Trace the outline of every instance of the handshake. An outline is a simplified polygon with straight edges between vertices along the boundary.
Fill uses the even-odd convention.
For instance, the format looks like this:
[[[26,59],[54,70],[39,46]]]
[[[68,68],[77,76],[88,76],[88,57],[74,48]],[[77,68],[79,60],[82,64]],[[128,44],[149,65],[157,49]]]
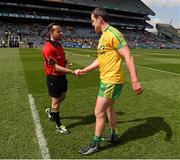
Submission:
[[[66,60],[66,65],[68,67],[64,69],[66,69],[66,73],[72,74],[78,77],[81,76],[82,76],[88,71],[85,71],[84,69],[80,69],[72,70],[67,68],[72,66],[72,63],[70,61]]]
[[[82,69],[77,69],[72,72],[75,76],[80,77],[78,76],[83,76],[86,72]]]

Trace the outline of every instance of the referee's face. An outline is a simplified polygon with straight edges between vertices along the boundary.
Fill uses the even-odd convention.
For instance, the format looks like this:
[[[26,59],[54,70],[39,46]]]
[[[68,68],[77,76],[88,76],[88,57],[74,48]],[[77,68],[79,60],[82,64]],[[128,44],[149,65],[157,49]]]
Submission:
[[[60,26],[56,25],[54,27],[53,25],[53,30],[50,32],[51,36],[51,40],[57,41],[62,40],[62,31]]]
[[[99,16],[97,17],[94,16],[94,14],[91,14],[91,21],[92,25],[94,28],[95,32],[97,32],[97,33],[101,31],[100,18]]]

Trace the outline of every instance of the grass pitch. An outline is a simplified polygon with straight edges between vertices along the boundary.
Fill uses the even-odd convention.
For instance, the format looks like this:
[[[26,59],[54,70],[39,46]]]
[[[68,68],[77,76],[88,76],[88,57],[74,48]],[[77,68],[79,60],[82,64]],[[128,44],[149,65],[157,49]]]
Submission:
[[[46,107],[50,106],[50,98],[48,97],[46,85],[45,76],[43,69],[43,61],[40,49],[0,49],[0,104],[1,108],[0,113],[1,128],[0,137],[0,158],[3,159],[41,159],[42,157],[39,147],[27,95],[32,94],[34,98],[45,138],[46,138],[51,158],[56,159],[76,158],[81,159],[91,158],[106,159],[125,159],[136,158],[140,159],[151,158],[180,158],[180,129],[179,125],[180,121],[180,50],[150,50],[140,49],[132,50],[137,66],[139,78],[145,89],[143,95],[138,96],[133,93],[129,79],[129,75],[124,62],[122,66],[125,72],[126,80],[121,97],[116,101],[115,105],[118,115],[118,125],[120,137],[122,144],[113,146],[108,143],[102,143],[102,148],[100,152],[87,156],[81,156],[78,152],[81,147],[89,143],[94,134],[94,126],[95,122],[94,111],[95,102],[99,87],[99,73],[97,69],[80,78],[70,75],[67,76],[69,83],[69,89],[67,95],[67,99],[61,104],[61,110],[62,122],[73,132],[68,136],[64,136],[56,133],[53,122],[49,121],[46,116],[44,111]],[[96,57],[96,51],[88,49],[66,49],[67,58],[73,63],[72,69],[81,68],[91,63]],[[111,133],[107,124],[105,135]]]

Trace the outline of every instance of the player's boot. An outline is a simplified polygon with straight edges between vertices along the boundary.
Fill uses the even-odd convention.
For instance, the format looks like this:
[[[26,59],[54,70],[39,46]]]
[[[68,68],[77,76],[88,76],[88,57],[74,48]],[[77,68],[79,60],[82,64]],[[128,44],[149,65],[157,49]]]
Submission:
[[[79,152],[84,155],[88,155],[99,151],[100,150],[100,146],[99,143],[94,143],[96,144],[91,143],[90,144],[82,148],[81,148]]]
[[[45,111],[45,112],[47,116],[50,120],[54,121],[53,117],[52,117],[50,108],[46,108]]]
[[[69,132],[64,125],[60,125],[62,126],[57,127],[59,126],[56,126],[56,131],[58,132],[66,135],[70,134],[70,130]]]

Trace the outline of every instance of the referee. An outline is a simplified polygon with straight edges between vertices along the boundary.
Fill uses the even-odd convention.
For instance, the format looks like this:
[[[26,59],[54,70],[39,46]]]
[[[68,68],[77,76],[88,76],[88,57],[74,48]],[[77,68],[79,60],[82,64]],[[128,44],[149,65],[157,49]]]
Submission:
[[[50,40],[45,43],[43,47],[42,51],[44,62],[44,69],[46,74],[47,80],[47,86],[49,95],[51,98],[51,107],[46,109],[45,111],[48,117],[56,123],[56,131],[63,134],[68,134],[70,133],[66,128],[61,122],[60,119],[59,108],[61,103],[65,98],[67,90],[67,86],[68,82],[66,78],[66,74],[74,74],[73,70],[66,68],[67,60],[66,61],[64,50],[60,42],[62,39],[62,31],[60,25],[56,23],[52,23],[48,25],[48,31],[50,35]]]

